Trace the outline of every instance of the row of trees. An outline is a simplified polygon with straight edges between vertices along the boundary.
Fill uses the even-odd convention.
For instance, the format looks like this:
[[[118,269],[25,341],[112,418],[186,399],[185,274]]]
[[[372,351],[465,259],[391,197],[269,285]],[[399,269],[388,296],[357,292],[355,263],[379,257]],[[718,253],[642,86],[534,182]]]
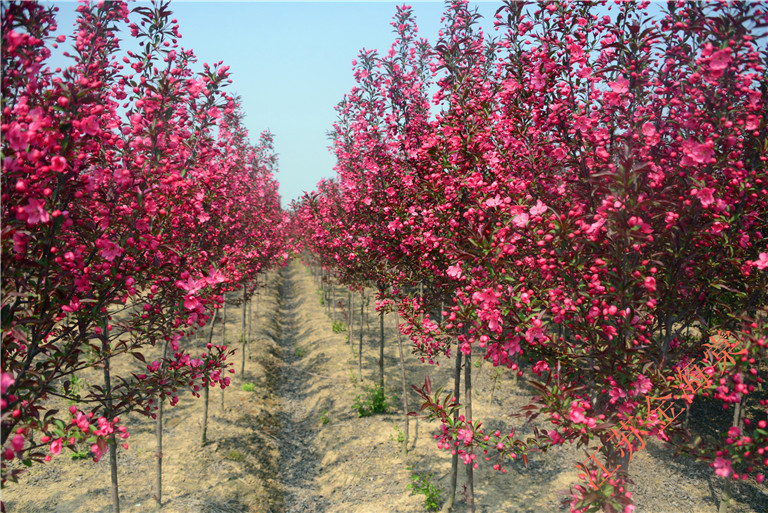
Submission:
[[[425,408],[443,421],[439,443],[468,465],[470,505],[473,509],[471,472],[480,453],[500,470],[513,458],[573,441],[592,448],[569,500],[572,511],[633,511],[627,486],[630,456],[652,436],[670,443],[675,450],[706,461],[725,479],[763,479],[768,455],[768,401],[759,393],[766,375],[768,324],[768,186],[766,130],[768,63],[764,29],[768,13],[765,3],[668,3],[665,10],[647,3],[505,2],[496,13],[494,38],[479,30],[478,17],[463,0],[447,1],[440,38],[433,44],[419,38],[410,8],[399,8],[393,22],[396,40],[387,54],[363,49],[353,67],[357,84],[338,106],[339,119],[334,128],[337,176],[294,205],[294,217],[304,229],[303,244],[319,262],[352,288],[375,286],[380,310],[397,309],[417,356],[431,360],[452,355],[456,371],[453,393],[443,399],[427,383],[419,389]],[[511,434],[485,432],[472,414],[471,360],[474,356],[517,370],[522,357],[534,362],[536,394],[525,414],[544,417],[552,426],[524,443]],[[733,422],[713,438],[691,440],[682,415],[666,421],[655,406],[662,398],[687,411],[693,401],[716,400],[733,413]],[[691,364],[699,369],[698,387],[687,386]],[[725,344],[717,355],[709,340],[721,333]],[[465,391],[460,399],[462,367]]]
[[[117,512],[116,435],[129,436],[119,416],[134,411],[157,417],[161,441],[163,400],[176,404],[180,390],[230,384],[226,373],[232,351],[224,345],[208,343],[203,354],[193,353],[184,336],[205,325],[223,303],[225,291],[242,290],[243,302],[254,292],[252,277],[288,257],[283,236],[284,217],[274,177],[277,162],[269,132],[253,147],[243,126],[237,97],[225,93],[229,69],[220,62],[194,73],[195,53],[179,46],[179,28],[165,1],[128,10],[126,2],[81,3],[68,54],[71,65],[53,70],[49,64],[52,50],[68,40],[62,35],[54,40],[56,8],[32,2],[4,2],[2,24],[2,480],[15,479],[20,467],[9,463],[17,458],[27,465],[49,459],[65,446],[76,450],[83,441],[95,460],[110,452],[114,508]],[[72,376],[86,368],[103,369],[104,381],[77,398],[71,390]],[[146,364],[146,370],[125,375],[114,372],[113,357],[130,355]],[[139,51],[124,51],[118,44],[122,33],[137,41]],[[78,401],[68,412],[49,407],[54,398]],[[145,355],[153,346],[160,357],[148,363]],[[159,478],[156,499],[162,501]]]

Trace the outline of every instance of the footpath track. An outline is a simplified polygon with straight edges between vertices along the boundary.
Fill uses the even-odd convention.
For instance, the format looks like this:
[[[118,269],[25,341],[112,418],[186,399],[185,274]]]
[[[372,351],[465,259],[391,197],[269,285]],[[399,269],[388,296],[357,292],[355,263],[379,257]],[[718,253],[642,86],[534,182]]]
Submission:
[[[279,375],[279,384],[277,388],[280,410],[277,416],[280,426],[279,444],[281,481],[284,488],[284,512],[289,513],[300,513],[321,512],[327,510],[327,501],[317,492],[313,482],[318,472],[318,460],[316,451],[312,443],[316,430],[313,425],[315,421],[305,403],[306,389],[297,346],[299,308],[303,301],[296,292],[296,271],[293,267],[284,271],[281,276],[279,310],[280,338],[278,342],[280,346],[282,363]]]

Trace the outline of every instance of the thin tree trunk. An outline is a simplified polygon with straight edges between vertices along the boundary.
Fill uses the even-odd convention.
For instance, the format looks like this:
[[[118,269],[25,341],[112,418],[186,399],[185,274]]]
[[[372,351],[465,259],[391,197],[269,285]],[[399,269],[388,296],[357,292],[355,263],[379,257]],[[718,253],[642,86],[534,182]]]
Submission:
[[[165,394],[160,391],[158,398],[158,410],[156,414],[156,466],[155,491],[154,497],[156,502],[156,508],[159,509],[162,507],[162,474],[163,452],[163,406]],[[163,348],[163,363],[167,357],[170,342],[166,341]]]
[[[361,383],[363,379],[362,372],[362,354],[364,333],[363,332],[365,324],[364,321],[364,288],[361,292],[360,315],[360,326],[358,356],[358,378]]]
[[[404,358],[402,339],[398,321],[397,332],[397,336],[401,371],[403,399],[404,417],[404,429],[403,452],[408,453],[409,425],[409,416],[408,391]]]
[[[201,441],[201,445],[205,446],[207,442],[208,409],[209,405],[209,391],[210,387],[209,376],[206,370],[204,378],[205,382],[203,384],[203,400],[204,404],[203,417]],[[212,343],[213,333],[217,315],[218,309],[215,309],[211,320],[211,325],[209,331],[208,342],[209,346]]]
[[[226,294],[225,299],[223,306],[222,331],[221,329],[222,346],[226,345],[226,325],[227,317],[226,310],[227,306],[226,299]],[[220,399],[220,408],[223,413],[224,409],[224,401],[225,397],[224,396],[225,392],[224,388],[221,388]]]
[[[472,421],[472,373],[471,344],[470,346],[470,353],[466,355],[464,367],[465,369],[465,381],[464,385],[465,395],[465,418],[467,423],[471,425]],[[467,484],[466,493],[466,499],[468,508],[471,513],[475,513],[474,494],[474,485],[473,478],[474,462],[470,460],[470,463],[466,465]],[[468,447],[468,453],[472,454],[472,449]]]
[[[380,340],[379,363],[379,385],[383,391],[384,385],[384,312],[382,309],[379,313],[380,327]]]
[[[243,293],[243,300],[242,323],[242,353],[241,375],[241,379],[244,379],[244,373],[246,358],[246,345],[247,341],[246,336],[246,310],[247,306],[246,302],[247,292],[247,284],[244,284]]]
[[[115,433],[109,435],[109,445],[110,483],[110,491],[113,513],[120,513],[117,467],[117,458],[116,451],[117,447]],[[102,342],[103,352],[108,355],[104,360],[104,383],[105,405],[106,406],[105,417],[110,419],[114,417],[113,405],[111,395],[111,384],[109,348],[108,336],[105,334]]]
[[[732,497],[732,478],[730,475],[725,478],[725,482],[721,494],[718,513],[727,513],[729,508]],[[741,398],[736,404],[733,417],[732,426],[739,428],[741,427],[741,407],[743,398]]]
[[[348,327],[347,325],[348,335],[348,342],[352,348],[352,339],[353,317],[353,297],[351,289],[348,292],[348,317],[347,321]]]
[[[456,445],[452,449],[452,465],[449,496],[442,510],[443,512],[447,512],[451,510],[455,502],[455,497],[457,484],[458,462],[458,451]],[[454,398],[458,403],[460,391],[462,354],[457,343],[455,361],[454,388]],[[458,409],[454,413],[454,422],[458,422]]]
[[[163,441],[163,409],[164,395],[160,392],[158,404],[158,410],[156,414],[156,459],[155,494],[154,496],[157,509],[162,508],[162,481]]]
[[[247,334],[248,332],[247,340],[251,340],[252,329],[253,319],[253,299],[251,299],[248,303],[248,327]],[[256,292],[256,297],[258,297],[258,289]]]

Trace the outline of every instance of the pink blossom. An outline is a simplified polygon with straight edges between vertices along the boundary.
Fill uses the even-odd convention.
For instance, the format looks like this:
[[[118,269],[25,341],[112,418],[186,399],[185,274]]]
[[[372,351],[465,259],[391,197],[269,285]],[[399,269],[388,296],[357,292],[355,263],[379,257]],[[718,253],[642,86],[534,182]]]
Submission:
[[[768,268],[768,252],[764,252],[759,254],[759,259],[756,261],[752,262],[752,265],[756,267],[761,270]]]
[[[712,188],[703,188],[697,192],[697,197],[701,202],[703,207],[706,208],[710,206],[714,201],[714,195],[713,197],[714,189]]]
[[[650,292],[654,292],[656,289],[656,281],[654,277],[646,277],[644,280],[644,287]]]
[[[207,277],[206,282],[210,285],[215,285],[226,281],[226,278],[220,270],[215,270]]]
[[[609,395],[611,398],[610,402],[613,404],[619,400],[627,396],[624,390],[620,388],[616,387],[614,387],[609,391]]]
[[[700,143],[697,141],[690,139],[682,142],[682,150],[686,157],[682,163],[685,165],[691,165],[694,163],[708,163],[714,154],[714,150],[710,146],[705,143]]]
[[[25,439],[22,435],[18,434],[12,439],[12,440],[11,444],[13,449],[16,453],[18,453],[22,451],[24,447]]]
[[[512,219],[512,224],[518,228],[522,228],[526,226],[529,221],[529,215],[526,213],[522,213],[517,215]]]
[[[657,144],[660,140],[660,136],[659,136],[655,127],[653,123],[647,122],[642,125],[641,130],[642,133],[645,137],[648,144],[652,146]]]
[[[543,372],[546,372],[550,370],[549,366],[548,365],[544,360],[540,360],[536,362],[532,368],[532,370],[537,376],[541,376]]]
[[[720,73],[728,67],[731,61],[731,52],[730,48],[726,48],[716,52],[711,55],[710,60],[710,69],[716,72],[720,72]]]
[[[503,204],[503,201],[499,195],[498,194],[493,198],[487,199],[485,202],[485,206],[492,208]]]
[[[88,417],[81,412],[77,412],[76,418],[72,422],[79,427],[83,433],[87,433],[89,429],[90,425]]]
[[[473,432],[469,429],[459,429],[458,432],[458,440],[460,441],[464,441],[464,445],[469,445],[472,441],[473,436]]]
[[[608,82],[609,86],[614,93],[622,94],[629,91],[629,82],[626,78],[622,77],[618,77],[615,82]]]
[[[55,455],[56,455],[60,454],[62,447],[63,440],[64,439],[60,438],[51,443],[50,448],[50,452]]]
[[[531,216],[536,216],[542,214],[546,211],[548,207],[540,200],[537,200],[537,202],[535,206],[534,206],[530,208],[529,212]]]
[[[184,303],[185,308],[189,310],[195,310],[200,304],[197,298],[193,295],[189,294],[189,295],[185,296]]]
[[[15,253],[19,254],[23,254],[26,252],[27,242],[27,235],[23,233],[19,232],[14,232],[13,237],[13,248]]]
[[[7,390],[15,381],[12,374],[4,372],[0,374],[0,393],[5,394]]]
[[[11,149],[18,151],[25,150],[28,144],[28,134],[21,130],[21,126],[16,122],[12,122],[5,135],[5,137]]]
[[[461,267],[457,264],[448,267],[447,272],[448,276],[449,276],[456,279],[460,279],[462,276],[462,271]]]
[[[106,260],[111,262],[112,261],[123,253],[123,250],[117,244],[112,241],[108,239],[101,239],[101,248],[100,255]]]
[[[27,224],[32,225],[40,223],[47,223],[50,219],[50,215],[45,209],[45,203],[31,197],[27,206],[23,207],[27,217],[26,220]]]
[[[650,379],[641,374],[642,375],[638,375],[633,385],[633,389],[632,394],[636,396],[642,394],[646,394],[650,391],[652,387],[652,383]]]
[[[81,127],[82,132],[87,135],[94,136],[98,134],[100,129],[97,117],[95,116],[88,116],[82,120]]]
[[[731,474],[732,470],[731,465],[731,461],[726,460],[721,457],[717,457],[711,466],[715,468],[715,474],[722,477],[727,477]]]
[[[51,169],[57,172],[64,172],[67,168],[67,163],[66,159],[62,156],[54,156],[51,161]]]
[[[573,423],[586,423],[585,409],[577,405],[579,403],[575,402],[571,404],[571,410],[569,414],[569,417]]]
[[[184,281],[178,280],[175,282],[175,286],[192,294],[193,294],[200,290],[205,284],[205,280],[196,280],[190,276]]]

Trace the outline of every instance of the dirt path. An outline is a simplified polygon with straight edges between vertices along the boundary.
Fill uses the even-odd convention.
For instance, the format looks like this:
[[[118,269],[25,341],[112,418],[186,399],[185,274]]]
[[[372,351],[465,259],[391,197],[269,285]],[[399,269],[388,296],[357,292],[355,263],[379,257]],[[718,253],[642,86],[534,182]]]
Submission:
[[[277,415],[281,428],[279,439],[280,463],[280,479],[283,486],[284,512],[289,513],[321,512],[326,510],[327,503],[314,487],[313,482],[318,474],[318,457],[312,442],[316,434],[315,421],[306,403],[306,375],[300,363],[301,349],[296,345],[299,334],[298,321],[300,309],[306,299],[297,296],[295,270],[291,269],[284,272],[281,280],[280,291],[279,323],[281,330],[280,345],[282,361],[279,385],[277,389],[280,410]]]

